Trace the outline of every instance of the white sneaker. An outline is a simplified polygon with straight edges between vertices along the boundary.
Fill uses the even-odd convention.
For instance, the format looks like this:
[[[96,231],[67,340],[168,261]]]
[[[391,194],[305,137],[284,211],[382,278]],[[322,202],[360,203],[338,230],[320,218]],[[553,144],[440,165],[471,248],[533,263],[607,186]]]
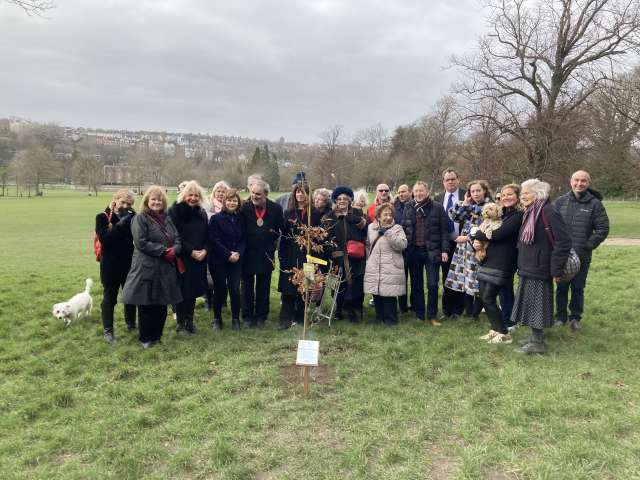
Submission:
[[[479,337],[479,339],[484,341],[488,341],[500,334],[497,331],[491,330],[486,334],[484,335]]]
[[[488,343],[495,344],[503,343],[504,344],[509,344],[513,342],[513,338],[508,334],[497,334],[497,335],[488,341]]]

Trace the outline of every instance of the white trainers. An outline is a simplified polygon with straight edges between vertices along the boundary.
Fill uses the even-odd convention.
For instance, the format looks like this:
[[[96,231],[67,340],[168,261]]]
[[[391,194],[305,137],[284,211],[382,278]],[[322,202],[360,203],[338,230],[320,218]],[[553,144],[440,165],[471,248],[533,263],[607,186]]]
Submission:
[[[498,334],[488,341],[488,343],[495,344],[509,344],[513,342],[513,339],[510,334]]]
[[[491,330],[486,334],[484,335],[479,337],[479,339],[485,341],[489,341],[494,338],[499,334],[497,331]]]

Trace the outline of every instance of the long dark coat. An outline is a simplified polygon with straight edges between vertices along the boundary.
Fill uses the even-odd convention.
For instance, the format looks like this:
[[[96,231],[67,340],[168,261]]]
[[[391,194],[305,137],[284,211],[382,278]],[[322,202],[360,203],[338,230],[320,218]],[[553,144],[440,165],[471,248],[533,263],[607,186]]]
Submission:
[[[330,248],[330,253],[333,263],[342,268],[344,267],[344,258],[346,255],[346,243],[350,240],[358,241],[364,243],[366,242],[367,227],[366,218],[361,210],[357,208],[350,208],[347,215],[338,218],[334,210],[322,217],[322,226],[328,230],[330,239],[334,245]],[[348,258],[352,276],[357,276],[364,275],[366,262],[365,259],[354,259]]]
[[[287,210],[284,214],[284,225],[279,247],[279,262],[280,272],[278,286],[278,291],[286,295],[292,296],[297,295],[297,287],[290,281],[292,274],[290,270],[295,267],[300,269],[306,261],[306,250],[300,249],[293,239],[294,235],[298,234],[297,227],[301,224],[307,224],[307,219],[306,215],[302,218],[299,210]],[[320,225],[321,213],[322,212],[311,210],[311,225],[316,226]],[[323,256],[311,253],[316,257]]]
[[[283,224],[283,212],[281,207],[276,203],[267,199],[265,215],[263,219],[264,223],[261,227],[257,225],[257,219],[252,202],[249,200],[244,202],[241,208],[240,214],[244,222],[244,229],[246,237],[246,245],[245,256],[242,265],[244,275],[264,274],[273,271],[274,267],[273,263],[274,259],[277,242],[282,230]]]
[[[120,218],[116,213],[112,213],[110,221],[108,216],[111,211],[109,207],[103,212],[99,213],[96,217],[95,222],[95,231],[102,245],[102,254],[100,262],[100,274],[101,282],[106,285],[120,283],[124,283],[130,268],[134,249],[133,241],[131,233],[131,223],[132,215],[127,215]]]
[[[208,256],[208,260],[211,270],[215,269],[215,265],[223,265],[229,263],[229,257],[232,251],[237,251],[240,255],[240,261],[243,261],[244,255],[246,248],[246,239],[244,231],[244,223],[239,214],[234,214],[223,211],[210,217],[208,230],[210,250]]]
[[[207,275],[206,271],[207,265],[206,257],[201,263],[192,258],[191,254],[193,250],[209,249],[208,244],[208,223],[206,211],[201,207],[194,208],[182,202],[173,204],[169,209],[168,213],[177,229],[182,243],[182,251],[180,257],[186,266],[186,271],[179,275],[179,283],[183,298],[188,299],[196,298],[205,294],[208,289]]]
[[[178,255],[182,251],[181,241],[177,229],[168,215],[166,219],[166,228],[170,236],[170,241],[165,237],[157,223],[146,212],[135,216],[131,223],[131,228],[134,246],[132,264],[123,289],[123,303],[138,305],[164,305],[180,303],[183,298],[178,283],[176,265],[167,263],[163,258],[163,254],[169,247],[173,247]]]
[[[530,278],[549,281],[553,277],[562,277],[564,267],[572,245],[571,238],[564,220],[551,203],[548,203],[542,208],[554,238],[554,245],[553,249],[547,236],[541,212],[535,224],[534,239],[530,246],[518,241],[518,272],[520,276]]]

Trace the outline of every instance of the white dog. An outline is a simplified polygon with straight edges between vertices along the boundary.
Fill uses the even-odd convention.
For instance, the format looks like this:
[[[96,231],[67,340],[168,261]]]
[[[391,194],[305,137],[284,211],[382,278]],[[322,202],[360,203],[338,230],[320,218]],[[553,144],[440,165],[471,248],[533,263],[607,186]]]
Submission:
[[[92,298],[90,294],[90,290],[93,284],[93,280],[87,277],[85,289],[84,291],[73,296],[66,302],[54,304],[52,311],[53,315],[57,318],[64,321],[67,326],[73,321],[77,320],[80,316],[90,314],[92,309],[93,303]]]

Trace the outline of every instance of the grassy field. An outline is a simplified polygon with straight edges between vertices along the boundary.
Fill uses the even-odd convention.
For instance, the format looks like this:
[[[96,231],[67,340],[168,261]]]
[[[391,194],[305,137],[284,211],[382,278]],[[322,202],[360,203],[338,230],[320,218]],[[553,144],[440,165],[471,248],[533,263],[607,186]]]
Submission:
[[[98,280],[98,265],[92,257],[93,218],[109,199],[68,192],[48,192],[40,199],[0,198],[0,323],[3,329],[0,353],[0,479],[110,478],[189,479],[493,479],[640,479],[640,373],[637,366],[640,248],[602,247],[596,251],[589,281],[583,332],[576,335],[556,327],[549,332],[550,353],[543,357],[522,357],[509,346],[489,346],[476,339],[488,329],[484,316],[479,324],[462,320],[434,329],[405,316],[397,329],[339,323],[314,327],[311,337],[320,340],[324,375],[312,386],[310,399],[302,398],[302,386],[288,375],[300,329],[278,332],[274,314],[265,330],[215,333],[208,329],[210,315],[199,305],[196,319],[201,332],[194,337],[176,336],[169,319],[162,346],[144,352],[133,335],[126,335],[120,307],[117,311],[116,329],[122,340],[114,347],[103,342],[99,317],[100,285],[94,288],[95,313],[67,328],[50,314],[51,305],[82,289],[86,276]],[[608,203],[613,235],[640,236],[640,204]],[[278,301],[275,290],[272,296],[272,314],[277,313]]]

